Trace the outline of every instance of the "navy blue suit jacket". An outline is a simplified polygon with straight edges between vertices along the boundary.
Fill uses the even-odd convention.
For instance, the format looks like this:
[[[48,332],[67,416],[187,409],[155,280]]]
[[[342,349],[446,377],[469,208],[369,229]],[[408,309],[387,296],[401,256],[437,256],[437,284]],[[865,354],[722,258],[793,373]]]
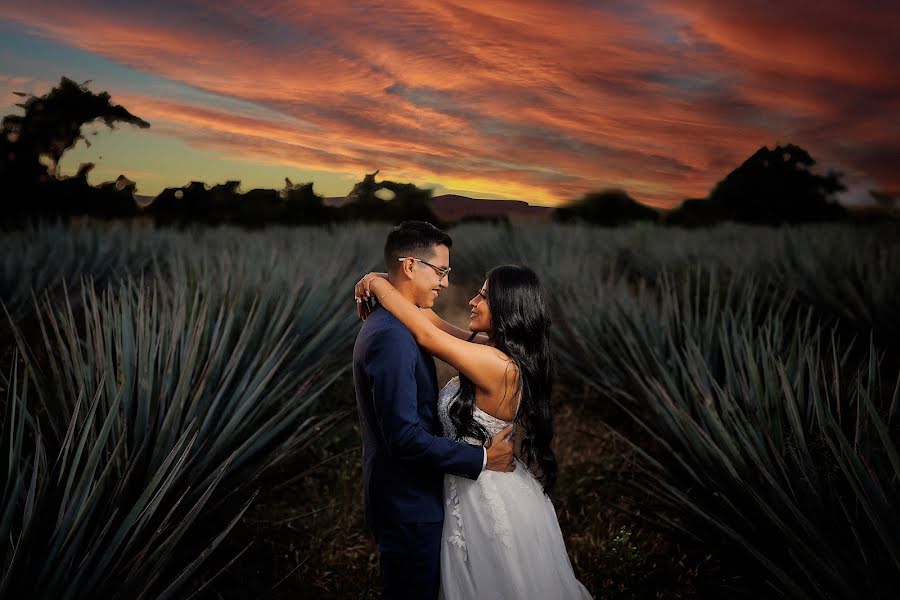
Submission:
[[[409,330],[387,310],[377,304],[362,326],[354,345],[353,372],[363,449],[364,496],[366,520],[378,539],[380,529],[397,523],[416,522],[440,522],[443,518],[443,474],[448,473],[476,479],[481,472],[484,456],[482,447],[456,442],[441,436],[441,427],[437,412],[437,381],[433,356],[418,345]]]

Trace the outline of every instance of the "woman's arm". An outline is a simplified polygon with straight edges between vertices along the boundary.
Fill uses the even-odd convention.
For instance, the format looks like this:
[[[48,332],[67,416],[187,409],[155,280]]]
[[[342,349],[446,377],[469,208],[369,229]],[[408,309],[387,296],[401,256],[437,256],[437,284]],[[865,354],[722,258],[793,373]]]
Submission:
[[[431,323],[438,327],[442,331],[459,339],[479,344],[486,344],[489,340],[488,336],[482,333],[477,333],[473,339],[473,332],[459,328],[448,322],[442,318],[432,309],[421,309],[421,312],[424,313]]]
[[[374,277],[368,285],[371,292],[382,305],[407,327],[414,337],[417,343],[437,357],[453,366],[470,379],[477,387],[490,392],[503,380],[502,376],[510,361],[501,352],[487,345],[464,341],[444,331],[432,322],[426,314],[403,296],[388,280],[380,277]]]
[[[480,344],[486,344],[489,340],[487,335],[480,333],[472,337],[472,332],[467,330],[461,329],[453,325],[442,318],[431,309],[422,309],[422,312],[427,316],[431,323],[438,327],[442,331],[462,340]],[[372,278],[376,277],[388,280],[387,273],[372,273],[363,277],[355,286],[354,293],[357,299],[358,314],[362,320],[365,320],[370,310],[369,299],[369,289]],[[370,277],[369,282],[366,281],[366,277]]]

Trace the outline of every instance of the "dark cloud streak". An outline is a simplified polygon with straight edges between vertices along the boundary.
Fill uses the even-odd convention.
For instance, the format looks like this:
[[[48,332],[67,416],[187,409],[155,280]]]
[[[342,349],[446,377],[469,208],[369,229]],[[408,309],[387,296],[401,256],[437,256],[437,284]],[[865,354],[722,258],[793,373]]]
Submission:
[[[623,186],[640,199],[667,206],[706,193],[714,183],[761,145],[790,141],[803,145],[824,165],[846,169],[850,181],[871,182],[886,189],[900,189],[896,158],[900,153],[900,79],[893,73],[900,59],[900,7],[893,3],[826,0],[820,3],[719,0],[669,0],[659,3],[518,1],[486,3],[474,0],[379,3],[335,1],[314,5],[284,1],[238,2],[118,3],[113,8],[99,3],[27,2],[12,0],[5,13],[35,32],[144,71],[223,96],[248,101],[286,116],[283,121],[259,121],[174,100],[166,104],[136,94],[136,102],[163,117],[166,129],[201,147],[218,148],[245,158],[334,171],[380,168],[428,181],[445,179],[487,193],[559,202],[602,187]]]

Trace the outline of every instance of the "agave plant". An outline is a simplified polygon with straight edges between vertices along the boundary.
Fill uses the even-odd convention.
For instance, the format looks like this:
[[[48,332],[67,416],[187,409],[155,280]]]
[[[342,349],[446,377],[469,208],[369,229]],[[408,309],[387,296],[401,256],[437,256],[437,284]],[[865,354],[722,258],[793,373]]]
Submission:
[[[856,366],[846,344],[822,329],[811,308],[804,310],[793,295],[752,279],[728,279],[714,270],[699,269],[683,280],[664,275],[659,291],[629,296],[624,287],[607,299],[599,316],[580,295],[565,306],[571,354],[580,353],[579,369],[569,371],[628,412],[653,443],[629,442],[643,458],[644,475],[635,493],[646,493],[655,500],[655,522],[682,531],[722,555],[742,553],[772,592],[792,598],[891,598],[900,583],[900,521],[891,507],[900,501],[900,472],[896,436],[900,383],[895,370],[882,374],[874,345],[861,365]],[[881,389],[884,380],[892,382],[889,390]]]
[[[44,597],[77,598],[101,593],[104,597],[143,597],[155,585],[170,555],[218,485],[228,465],[222,465],[213,483],[201,490],[200,497],[177,514],[176,510],[188,494],[173,487],[173,480],[183,476],[183,463],[196,441],[196,435],[184,435],[157,469],[146,475],[139,497],[126,491],[134,485],[135,464],[128,466],[123,437],[117,440],[112,453],[106,448],[112,441],[116,412],[98,414],[99,398],[78,403],[86,413],[83,424],[74,420],[66,444],[58,451],[51,450],[35,416],[27,408],[28,393],[27,378],[20,387],[15,367],[8,389],[6,420],[2,429],[4,445],[9,451],[5,472],[4,512],[0,518],[0,531],[9,542],[4,549],[0,597]],[[215,540],[161,591],[162,597],[170,597],[234,524],[232,520]],[[125,579],[110,582],[110,576]],[[144,582],[135,577],[149,577]],[[234,518],[242,516],[245,507]]]
[[[81,277],[88,276],[101,283],[129,274],[137,274],[149,265],[154,255],[168,247],[162,238],[167,234],[146,235],[146,228],[137,224],[120,223],[105,225],[94,223],[68,226],[44,223],[39,226],[5,234],[0,240],[0,299],[19,327],[27,327],[27,321],[34,307],[34,294],[45,294],[59,300],[65,287],[76,287]],[[0,323],[0,337],[5,338],[9,335],[9,324],[4,318]]]
[[[126,276],[104,287],[87,278],[80,282],[77,303],[65,291],[61,303],[44,293],[35,312],[41,339],[31,339],[9,318],[18,349],[9,377],[4,377],[7,393],[4,443],[9,449],[1,527],[4,535],[0,597],[109,598],[173,597],[182,592],[198,568],[244,512],[263,476],[305,447],[342,414],[316,415],[316,399],[346,368],[356,322],[353,302],[334,303],[336,293],[349,298],[355,276],[373,267],[367,251],[370,229],[352,229],[332,237],[326,232],[273,231],[270,238],[210,230],[189,241],[183,233],[174,239],[183,252],[160,252],[142,276]],[[213,507],[230,515],[217,534],[199,544],[187,539]],[[175,562],[191,548],[197,552],[188,562]]]
[[[873,331],[880,346],[892,346],[896,354],[900,349],[900,317],[896,308],[896,300],[900,295],[900,271],[896,267],[900,262],[900,227],[887,226],[883,229],[859,230],[831,225],[817,227],[815,235],[799,237],[783,232],[778,244],[780,259],[774,262],[773,276],[778,279],[783,287],[796,287],[802,299],[816,308],[824,316],[833,316],[841,327],[849,332],[866,338]]]
[[[458,271],[467,279],[478,280],[491,267],[504,263],[526,264],[537,270],[542,277],[550,278],[555,282],[572,282],[587,278],[605,278],[614,275],[653,285],[664,270],[670,274],[697,264],[715,266],[734,271],[744,271],[755,265],[768,265],[776,256],[776,241],[780,239],[778,231],[735,225],[726,225],[699,232],[642,224],[631,227],[612,229],[578,225],[552,225],[530,223],[519,225],[515,228],[481,224],[470,224],[454,228],[454,261]]]

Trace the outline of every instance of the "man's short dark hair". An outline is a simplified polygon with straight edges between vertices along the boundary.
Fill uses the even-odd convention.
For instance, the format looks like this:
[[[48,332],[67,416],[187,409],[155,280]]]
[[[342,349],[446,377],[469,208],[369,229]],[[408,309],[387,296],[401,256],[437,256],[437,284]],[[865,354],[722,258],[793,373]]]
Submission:
[[[406,256],[428,259],[434,255],[435,246],[439,245],[452,246],[452,240],[449,235],[428,222],[420,221],[404,221],[393,229],[388,235],[384,247],[384,258],[387,272],[394,273],[399,266],[398,258]]]

